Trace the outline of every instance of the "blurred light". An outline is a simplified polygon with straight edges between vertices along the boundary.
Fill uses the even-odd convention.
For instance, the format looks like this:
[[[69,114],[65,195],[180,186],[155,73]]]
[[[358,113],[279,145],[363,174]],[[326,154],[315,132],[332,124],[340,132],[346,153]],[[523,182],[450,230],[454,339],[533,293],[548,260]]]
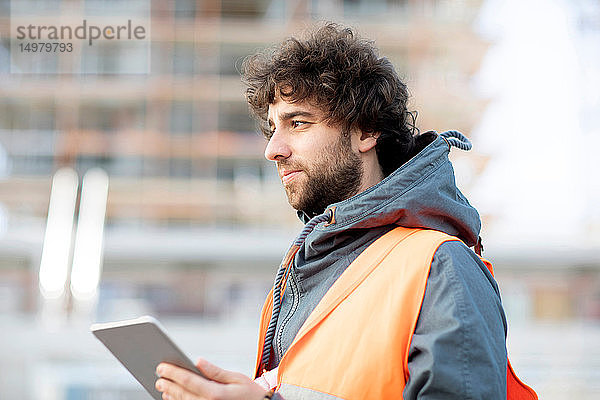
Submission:
[[[96,293],[101,273],[102,265],[103,233],[109,181],[107,175],[102,169],[94,168],[87,172],[83,178],[81,200],[76,234],[70,288],[75,300],[88,300],[93,298]]]
[[[0,203],[0,237],[2,237],[6,233],[8,226],[8,219],[9,213],[4,204]]]
[[[61,297],[64,291],[67,278],[72,239],[74,214],[78,187],[78,177],[75,171],[69,168],[63,168],[56,172],[52,181],[46,229],[40,265],[39,280],[40,290],[45,299],[57,298]]]

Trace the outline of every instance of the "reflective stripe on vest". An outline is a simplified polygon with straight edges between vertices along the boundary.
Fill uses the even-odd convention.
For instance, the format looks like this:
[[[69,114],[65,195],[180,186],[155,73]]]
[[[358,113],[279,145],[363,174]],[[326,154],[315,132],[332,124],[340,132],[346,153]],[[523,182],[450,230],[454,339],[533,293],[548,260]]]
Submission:
[[[408,376],[408,358],[411,339],[417,323],[432,260],[437,249],[443,242],[460,240],[438,231],[398,227],[379,238],[358,256],[330,288],[302,326],[279,364],[278,373],[278,387],[282,394],[289,393],[291,398],[330,399],[401,399]],[[507,399],[537,399],[535,392],[520,381],[515,375],[509,362],[507,369]],[[264,305],[261,320],[255,377],[263,372],[258,370],[265,334],[272,308],[272,290]],[[483,260],[490,270],[492,264]],[[304,393],[299,396],[294,393]]]

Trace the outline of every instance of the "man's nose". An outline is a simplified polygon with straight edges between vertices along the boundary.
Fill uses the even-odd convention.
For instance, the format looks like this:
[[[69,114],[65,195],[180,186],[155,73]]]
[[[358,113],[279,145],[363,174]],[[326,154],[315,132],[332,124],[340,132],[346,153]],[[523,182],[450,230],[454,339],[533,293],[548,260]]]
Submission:
[[[291,154],[291,149],[289,145],[285,139],[285,135],[279,131],[275,131],[271,137],[265,149],[265,158],[271,161],[276,161],[282,159],[288,158]]]

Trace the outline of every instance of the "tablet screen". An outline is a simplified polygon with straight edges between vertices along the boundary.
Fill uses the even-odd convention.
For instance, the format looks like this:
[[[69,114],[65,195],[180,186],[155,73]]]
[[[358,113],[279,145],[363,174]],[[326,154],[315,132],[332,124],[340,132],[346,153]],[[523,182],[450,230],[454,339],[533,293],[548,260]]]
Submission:
[[[154,317],[144,316],[137,319],[107,323],[95,324],[91,326],[91,331],[111,352],[156,400],[162,400],[161,393],[156,390],[154,386],[157,378],[155,371],[158,364],[162,362],[166,362],[180,366],[201,375],[201,373],[183,352],[171,340],[162,326]]]

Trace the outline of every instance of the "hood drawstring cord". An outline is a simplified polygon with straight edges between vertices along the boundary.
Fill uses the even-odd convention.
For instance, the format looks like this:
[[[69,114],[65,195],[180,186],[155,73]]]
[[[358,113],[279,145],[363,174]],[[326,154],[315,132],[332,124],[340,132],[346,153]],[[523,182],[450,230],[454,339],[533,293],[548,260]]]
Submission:
[[[266,370],[270,360],[270,353],[278,319],[281,309],[281,297],[288,274],[296,254],[306,239],[309,233],[314,229],[316,225],[322,222],[328,222],[332,220],[333,216],[333,211],[329,208],[325,213],[314,217],[307,223],[288,251],[284,259],[277,272],[273,288],[273,305],[271,318],[265,336],[261,361],[261,370]]]
[[[471,151],[472,145],[469,139],[461,133],[457,131],[453,130],[449,130],[444,132],[439,135],[445,139],[449,146],[453,146],[465,151]]]

